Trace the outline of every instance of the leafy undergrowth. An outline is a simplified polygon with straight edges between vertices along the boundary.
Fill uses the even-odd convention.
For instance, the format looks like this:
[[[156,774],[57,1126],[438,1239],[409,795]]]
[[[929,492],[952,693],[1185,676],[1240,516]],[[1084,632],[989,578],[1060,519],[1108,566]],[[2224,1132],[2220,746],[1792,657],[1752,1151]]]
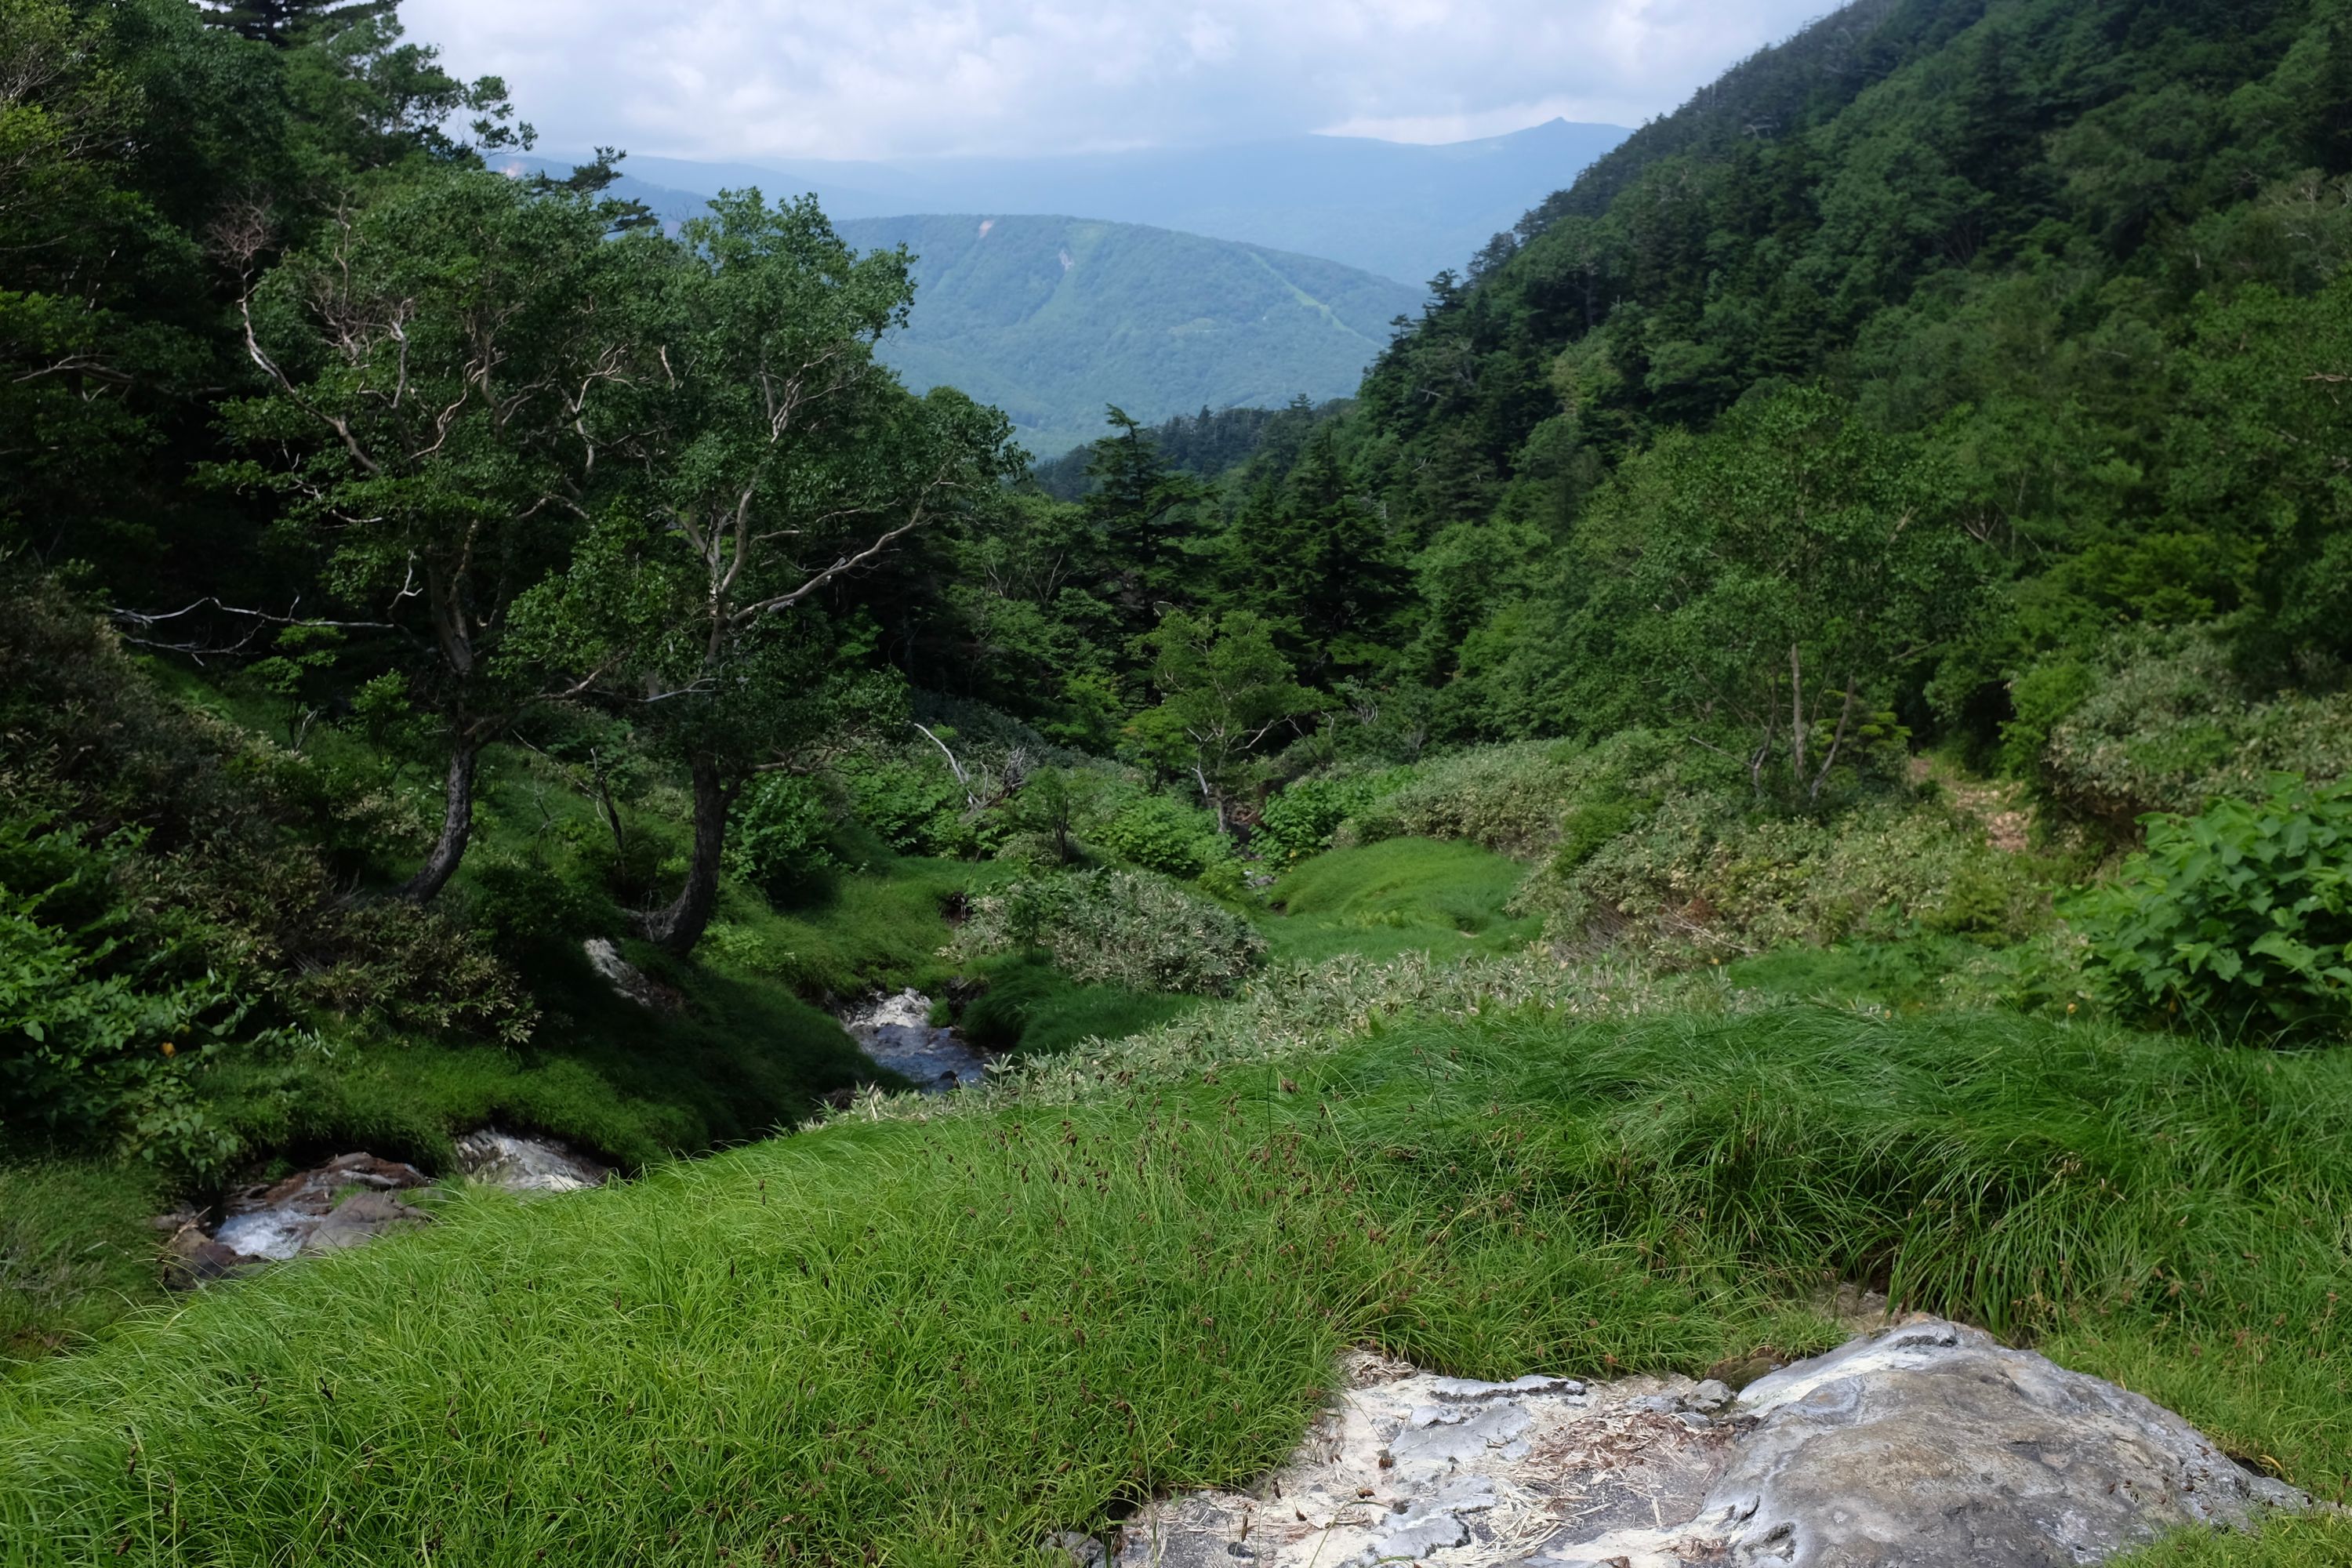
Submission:
[[[1527,873],[1525,866],[1468,842],[1398,838],[1333,850],[1304,862],[1270,889],[1270,899],[1285,914],[1263,924],[1271,952],[1278,960],[1309,963],[1346,953],[1376,960],[1421,950],[1440,960],[1522,947],[1540,933],[1541,920],[1511,918],[1505,908]]]
[[[1361,1341],[1466,1374],[1701,1367],[1729,1350],[1825,1345],[1834,1327],[1790,1307],[1829,1272],[1889,1281],[1914,1302],[2042,1341],[2064,1360],[2114,1372],[2305,1486],[2340,1495],[2352,1453],[2336,1300],[2348,1277],[2341,1220],[2352,1194],[2352,1060],[2216,1053],[2190,1043],[1985,1016],[1886,1020],[1803,1008],[1731,1019],[1673,1016],[1572,1027],[1536,1016],[1377,1028],[1344,1053],[1034,1113],[1017,1107],[828,1128],[658,1172],[635,1185],[531,1206],[470,1194],[429,1230],[208,1294],[0,1389],[0,1531],[7,1562],[346,1560],[753,1561],[1035,1562],[1048,1531],[1097,1521],[1142,1492],[1247,1477],[1296,1442],[1339,1346]],[[2332,1542],[2328,1523],[2274,1531],[2258,1549],[2207,1541],[2163,1560],[2294,1563]]]

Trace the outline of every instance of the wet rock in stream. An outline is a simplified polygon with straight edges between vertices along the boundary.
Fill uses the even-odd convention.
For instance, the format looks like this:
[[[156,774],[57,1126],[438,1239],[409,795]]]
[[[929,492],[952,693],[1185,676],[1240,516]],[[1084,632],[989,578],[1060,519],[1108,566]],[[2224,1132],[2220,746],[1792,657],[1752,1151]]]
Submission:
[[[159,1218],[157,1226],[171,1233],[165,1250],[167,1278],[175,1285],[194,1286],[273,1262],[361,1245],[388,1233],[429,1223],[432,1213],[408,1199],[433,1186],[433,1178],[411,1164],[353,1152],[271,1183],[247,1186],[226,1198],[218,1226],[207,1227],[205,1215],[188,1210]],[[571,1192],[602,1184],[613,1173],[554,1141],[520,1137],[492,1127],[460,1135],[455,1142],[460,1169],[472,1180],[525,1194]]]
[[[562,1193],[601,1185],[613,1175],[611,1170],[552,1140],[526,1138],[487,1127],[457,1137],[455,1145],[460,1168],[470,1179],[520,1193]]]

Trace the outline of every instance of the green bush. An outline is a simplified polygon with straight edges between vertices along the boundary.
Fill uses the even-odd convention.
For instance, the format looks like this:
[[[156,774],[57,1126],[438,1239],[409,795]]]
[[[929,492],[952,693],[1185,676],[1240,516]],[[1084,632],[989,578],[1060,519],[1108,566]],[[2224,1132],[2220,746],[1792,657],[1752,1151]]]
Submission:
[[[1339,837],[1342,841],[1370,842],[1402,837],[1468,840],[1502,854],[1528,858],[1554,848],[1561,841],[1564,814],[1582,804],[1661,795],[1682,776],[1687,763],[1672,739],[1642,730],[1617,733],[1590,747],[1569,742],[1531,742],[1477,748],[1421,765],[1415,777],[1357,816]]]
[[[1601,800],[1571,807],[1562,817],[1560,842],[1553,856],[1552,869],[1557,875],[1567,876],[1589,860],[1601,847],[1627,831],[1649,806],[1623,800]]]
[[[829,845],[835,815],[822,788],[814,779],[780,772],[763,775],[741,795],[730,821],[725,858],[729,873],[779,900],[789,900],[839,865]]]
[[[1262,813],[1254,842],[1263,842],[1275,852],[1265,858],[1285,868],[1332,847],[1335,834],[1345,821],[1368,810],[1379,800],[1412,780],[1411,771],[1400,769],[1376,774],[1360,774],[1338,778],[1310,777],[1295,782],[1268,803]]]
[[[93,871],[68,896],[77,906],[69,919],[45,910],[42,919],[79,931],[105,921],[104,934],[143,963],[168,956],[179,982],[209,971],[234,975],[244,992],[297,1018],[323,1009],[402,1027],[459,1027],[514,1043],[528,1037],[536,1015],[516,977],[478,938],[439,912],[403,900],[350,897],[352,879],[376,877],[385,854],[408,840],[415,814],[396,790],[348,756],[325,757],[341,737],[314,728],[311,756],[297,757],[208,708],[220,695],[181,678],[179,693],[125,654],[118,638],[44,584],[0,579],[0,733],[7,736],[8,765],[0,771],[0,818],[27,825],[12,859],[35,837],[62,843],[80,832]],[[0,879],[16,890],[55,883],[18,866]]]
[[[2050,796],[2076,814],[2127,832],[2150,812],[2194,814],[2217,796],[2255,798],[2273,773],[2294,772],[2317,782],[2352,777],[2352,692],[2257,699],[2247,694],[2231,664],[2230,647],[2211,628],[2195,627],[2170,632],[2137,632],[2119,637],[2105,648],[2095,688],[2051,727],[2038,777]]]
[[[1561,944],[1586,947],[1619,939],[1663,952],[1721,957],[1753,953],[1788,943],[1900,939],[1918,929],[2004,940],[2023,938],[2048,922],[2047,910],[2031,863],[1989,847],[1980,823],[1960,812],[1894,801],[1864,804],[1822,820],[1755,813],[1742,795],[1684,790],[1670,795],[1563,870],[1564,854],[1531,878],[1516,900],[1519,907],[1549,915],[1549,933]]]
[[[76,1147],[113,1147],[194,1175],[214,1174],[236,1151],[236,1139],[214,1124],[192,1086],[195,1069],[243,1020],[246,1009],[218,976],[155,984],[136,972],[100,973],[118,946],[111,940],[87,946],[36,917],[44,897],[0,890],[0,1122],[19,1129],[39,1128],[49,1137]]]
[[[967,817],[965,795],[941,759],[873,751],[854,753],[835,763],[835,773],[849,791],[855,815],[896,852],[908,855],[955,857],[969,851],[976,843],[975,828]]]
[[[2004,769],[2011,777],[2039,779],[2041,765],[2053,729],[2071,716],[2097,688],[2097,673],[2078,659],[2064,659],[2036,665],[2015,677],[2009,688],[2014,717],[2001,726],[2001,762]]]
[[[1145,795],[1127,805],[1087,836],[1095,847],[1128,864],[1187,881],[1200,877],[1213,861],[1223,858],[1224,848],[1207,813],[1158,795]]]
[[[1027,879],[980,898],[947,952],[959,962],[1033,949],[1042,950],[1079,984],[1116,985],[1137,991],[1223,994],[1263,963],[1266,943],[1249,922],[1209,900],[1154,875],[1107,868]]]
[[[2147,850],[2131,858],[2116,883],[2078,899],[2068,911],[2090,943],[2091,964],[2126,1005],[2187,1022],[2285,1039],[2342,1037],[2352,1021],[2352,784],[2318,786],[2281,774],[2263,803],[2221,799],[2193,818],[2169,814],[2147,819]]]

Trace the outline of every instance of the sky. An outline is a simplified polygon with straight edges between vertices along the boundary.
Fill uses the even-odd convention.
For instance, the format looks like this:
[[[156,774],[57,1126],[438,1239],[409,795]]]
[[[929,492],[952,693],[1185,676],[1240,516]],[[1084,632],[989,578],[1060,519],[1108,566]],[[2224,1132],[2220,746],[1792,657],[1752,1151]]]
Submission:
[[[502,75],[547,149],[564,153],[613,143],[640,154],[696,158],[882,158],[971,153],[1027,154],[1239,142],[1310,131],[1434,142],[1498,134],[1559,117],[1633,126],[1672,109],[1727,66],[1830,7],[1827,0],[405,0],[401,12],[414,39],[438,44],[455,73]]]

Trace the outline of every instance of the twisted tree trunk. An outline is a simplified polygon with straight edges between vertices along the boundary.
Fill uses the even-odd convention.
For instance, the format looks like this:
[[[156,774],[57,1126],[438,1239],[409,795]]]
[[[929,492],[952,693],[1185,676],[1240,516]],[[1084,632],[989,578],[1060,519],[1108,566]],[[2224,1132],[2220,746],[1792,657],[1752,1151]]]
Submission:
[[[459,867],[469,839],[474,794],[481,742],[462,731],[454,741],[445,781],[445,818],[438,838],[422,868],[398,889],[398,896],[419,903],[430,901],[440,892]]]
[[[735,787],[724,779],[715,758],[698,753],[691,762],[694,837],[686,880],[676,900],[664,909],[638,916],[638,929],[642,937],[677,956],[688,956],[703,934],[714,910],[729,814]]]

